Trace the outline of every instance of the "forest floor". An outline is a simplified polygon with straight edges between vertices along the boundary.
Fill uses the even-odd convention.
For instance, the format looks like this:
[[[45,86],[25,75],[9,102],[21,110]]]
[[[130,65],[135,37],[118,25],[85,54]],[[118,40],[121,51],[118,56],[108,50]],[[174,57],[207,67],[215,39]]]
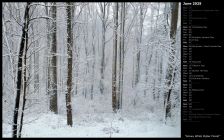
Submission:
[[[119,113],[116,114],[112,113],[86,113],[77,115],[73,114],[73,127],[66,126],[66,119],[65,115],[44,114],[40,114],[35,118],[29,118],[29,120],[24,122],[22,133],[22,137],[180,137],[180,125],[173,125],[169,124],[165,125],[162,121],[157,119],[156,115],[143,113],[134,116],[129,114],[130,115],[126,115]],[[11,137],[11,126],[3,123],[3,137]]]

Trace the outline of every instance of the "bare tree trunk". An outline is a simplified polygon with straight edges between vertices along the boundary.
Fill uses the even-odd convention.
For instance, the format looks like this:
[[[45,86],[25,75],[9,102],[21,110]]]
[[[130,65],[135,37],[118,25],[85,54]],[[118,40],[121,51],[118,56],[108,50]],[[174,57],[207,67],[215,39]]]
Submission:
[[[85,85],[84,83],[83,94],[86,99],[87,97],[88,92],[89,94],[89,88],[88,84],[89,84],[88,80],[90,72],[89,73],[89,68],[90,62],[88,61],[89,53],[90,52],[88,46],[88,36],[89,38],[88,24],[89,16],[88,18],[89,14],[86,12],[88,11],[85,11],[83,17],[84,15],[84,20],[85,20],[87,24],[83,25],[84,29],[83,30],[84,33],[83,37],[84,43],[85,53],[86,61],[84,71],[85,71],[84,74],[84,81]],[[86,9],[84,10],[87,10],[87,8],[85,7]]]
[[[47,58],[44,62],[47,67],[47,69],[45,71],[45,76],[47,79],[45,84],[46,88],[46,92],[49,93],[48,90],[48,85],[49,79],[48,75],[49,71],[49,61],[48,54],[50,49],[49,45],[50,47],[50,32],[49,34],[50,30],[50,21],[48,18],[46,21],[46,27],[47,31],[46,29],[47,41],[47,46],[48,46],[46,50],[48,51],[45,51],[45,56],[46,54]],[[49,16],[49,11],[48,2],[46,2],[45,5],[45,12],[46,16]]]
[[[166,33],[168,33],[168,29],[167,29],[169,25],[169,21],[168,23],[169,19],[168,20],[169,16],[169,13],[168,8],[169,10],[168,4],[170,3],[165,3],[164,10],[164,19],[166,22],[166,24],[164,26]]]
[[[74,81],[74,89],[75,87],[74,91],[74,94],[72,93],[73,96],[75,93],[75,96],[78,92],[78,81],[79,83],[78,78],[78,60],[79,56],[78,51],[78,45],[75,45],[75,43],[73,43],[73,48],[74,48],[73,52],[74,56],[73,57],[75,60],[75,62],[73,62],[75,67],[76,67],[74,71],[74,76],[75,78],[73,79],[76,79],[72,81]],[[76,11],[75,5],[73,2],[72,13],[72,21],[73,19],[72,24],[72,30],[74,33],[75,28],[74,30],[74,24],[75,16],[74,18]],[[75,41],[75,37],[73,33],[73,41]]]
[[[39,94],[40,83],[39,80],[40,79],[39,76],[39,51],[35,51],[34,53],[34,85],[35,93]],[[37,49],[38,43],[37,41],[37,46],[35,42],[35,50]]]
[[[101,5],[100,6],[102,18],[102,46],[101,51],[102,49],[101,55],[102,53],[101,64],[101,73],[100,88],[101,94],[103,94],[104,90],[104,77],[105,61],[105,41],[106,25],[106,4],[105,2]]]
[[[29,7],[30,3],[27,3],[25,10],[24,19],[24,25],[22,30],[22,34],[20,46],[19,53],[18,64],[17,81],[17,92],[15,102],[14,112],[13,119],[13,125],[12,129],[13,133],[12,137],[15,138],[16,138],[21,135],[17,133],[18,119],[18,113],[20,105],[20,99],[22,88],[20,87],[25,86],[23,79],[22,81],[24,74],[21,72],[24,72],[25,66],[25,59],[24,59],[27,46],[26,47],[28,40],[28,34],[29,18]],[[25,105],[25,101],[22,101],[24,103]],[[21,123],[20,126],[22,125]],[[24,100],[24,98],[22,99]]]
[[[174,47],[176,40],[176,34],[178,18],[178,8],[179,4],[176,2],[177,3],[172,3],[171,8],[171,27],[170,32],[171,46],[171,50],[169,56],[169,61],[167,74],[166,78],[167,80],[167,84],[168,90],[165,94],[165,102],[166,100],[165,107],[165,117],[167,120],[167,117],[171,117],[171,101],[170,99],[171,93],[173,86],[174,74],[175,76],[174,69],[174,64],[170,63],[173,61],[175,53],[175,45]]]
[[[162,63],[161,60],[162,56],[159,54],[158,53],[157,66],[157,71],[156,71],[158,76],[156,86],[157,84],[157,96],[156,97],[157,101],[159,101],[161,89],[161,82],[162,84],[161,78],[161,74],[162,76],[161,71],[162,71],[161,67]]]
[[[148,75],[149,71],[148,69],[149,69],[151,63],[152,57],[153,53],[152,55],[153,49],[154,48],[152,48],[150,56],[149,55],[149,48],[147,48],[146,57],[147,62],[146,60],[147,63],[145,67],[145,87],[144,94],[145,96],[148,89],[147,85],[149,77]]]
[[[118,99],[118,109],[121,109],[122,107],[122,103],[123,87],[123,78],[124,62],[124,34],[125,18],[125,3],[121,3],[121,14],[120,14],[121,16],[120,21],[121,19],[120,35],[120,41],[119,52],[120,57],[119,62],[120,60],[119,65],[119,84]]]
[[[27,68],[26,63],[27,65],[26,61],[27,57],[28,43],[28,32],[26,32],[26,41],[25,43],[26,45],[24,49],[24,55],[23,62],[24,60],[23,65],[23,78],[22,78],[24,86],[23,84],[23,94],[22,105],[22,109],[20,121],[20,126],[19,130],[18,137],[21,138],[22,129],[23,125],[23,120],[25,108],[26,102],[26,95],[27,85],[26,70]],[[29,23],[28,24],[29,26]]]
[[[95,41],[96,35],[96,9],[95,11],[94,9],[92,18],[94,19],[93,21],[92,30],[93,28],[92,35],[92,55],[94,56],[93,60],[94,59],[92,63],[92,73],[91,78],[93,82],[92,81],[91,88],[91,100],[93,100],[94,87],[95,81],[95,70],[96,56],[96,49],[95,51],[96,43],[96,39]]]
[[[34,51],[33,55],[34,53],[33,58],[33,62],[32,62],[29,64],[33,63],[34,65],[33,69],[34,81],[34,85],[33,83],[34,87],[34,92],[38,94],[39,94],[39,51],[36,51],[39,49],[37,48],[39,43],[38,40],[35,40],[35,33],[34,24],[32,24],[30,25],[32,34],[31,36],[32,36],[31,38],[33,42]],[[29,69],[32,70],[32,68]],[[32,66],[31,64],[30,66]],[[32,61],[32,58],[31,59]]]
[[[153,100],[157,99],[156,98],[157,93],[156,90],[157,86],[156,88],[157,84],[156,82],[157,80],[157,73],[156,69],[158,69],[156,67],[158,62],[156,61],[158,61],[157,58],[158,60],[157,52],[156,50],[155,54],[154,63],[154,67],[155,65],[153,72],[154,77],[153,78]]]
[[[142,37],[143,27],[144,17],[144,13],[143,4],[145,3],[140,3],[139,6],[139,12],[140,10],[139,17],[139,27],[137,27],[137,35],[136,39],[137,43],[137,52],[135,68],[135,74],[134,79],[135,77],[134,82],[134,87],[136,86],[139,81],[140,75],[140,63],[141,59],[140,61],[141,51]]]
[[[112,69],[112,108],[115,113],[117,109],[117,102],[116,104],[117,96],[116,98],[117,88],[116,84],[117,74],[116,72],[117,68],[117,63],[116,65],[117,61],[117,37],[118,21],[118,3],[115,3],[114,10],[114,33],[113,33],[114,35],[113,46],[114,44],[113,49],[113,54]]]
[[[58,113],[57,98],[57,57],[56,55],[57,51],[57,47],[56,28],[56,5],[54,2],[51,10],[50,13],[53,19],[53,22],[51,27],[50,28],[50,32],[53,32],[50,40],[50,55],[49,62],[48,79],[48,93],[50,97],[50,110],[56,114]]]
[[[73,40],[72,23],[72,7],[70,6],[68,6],[72,4],[69,2],[68,1],[67,6],[68,4],[66,11],[67,13],[67,44],[68,63],[67,67],[68,73],[67,80],[67,84],[66,101],[67,117],[67,125],[68,125],[72,126],[73,122],[72,121],[72,115],[71,98],[72,82],[72,54]]]

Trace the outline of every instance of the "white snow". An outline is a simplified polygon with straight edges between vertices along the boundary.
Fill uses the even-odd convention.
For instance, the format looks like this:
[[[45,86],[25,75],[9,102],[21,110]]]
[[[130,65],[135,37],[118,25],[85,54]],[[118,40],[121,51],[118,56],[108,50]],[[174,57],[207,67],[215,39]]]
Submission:
[[[154,115],[152,115],[144,113],[140,113],[140,115],[136,116],[136,119],[132,117],[132,118],[127,115],[120,113],[115,114],[113,113],[91,114],[85,113],[74,117],[73,123],[73,127],[69,127],[66,123],[66,118],[63,116],[52,114],[41,114],[38,119],[30,118],[35,120],[31,122],[33,123],[28,123],[23,126],[22,137],[180,137],[180,126],[178,125],[174,126],[166,125],[158,120],[156,118]],[[10,129],[11,131],[11,126],[3,123],[3,137],[11,137]]]

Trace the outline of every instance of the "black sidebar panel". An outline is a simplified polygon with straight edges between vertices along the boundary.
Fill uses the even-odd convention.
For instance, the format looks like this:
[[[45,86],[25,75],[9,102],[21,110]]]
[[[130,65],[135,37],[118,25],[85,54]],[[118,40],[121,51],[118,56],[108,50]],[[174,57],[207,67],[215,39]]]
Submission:
[[[211,2],[182,2],[182,138],[219,138],[223,137],[223,118],[222,113],[224,100],[222,96],[224,93],[224,80],[223,74],[224,70],[223,66],[224,62],[223,43],[224,39],[223,20],[223,5],[220,3]]]

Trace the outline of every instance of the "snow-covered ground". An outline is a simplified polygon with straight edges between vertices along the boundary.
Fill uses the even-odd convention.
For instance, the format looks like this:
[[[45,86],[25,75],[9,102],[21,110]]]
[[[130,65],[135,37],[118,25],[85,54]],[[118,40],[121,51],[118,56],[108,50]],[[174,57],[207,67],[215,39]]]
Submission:
[[[142,113],[138,115],[132,116],[121,113],[113,114],[115,113],[106,113],[90,114],[84,113],[86,114],[73,115],[73,127],[66,126],[66,118],[65,116],[50,114],[42,114],[36,115],[39,117],[33,118],[29,118],[29,121],[25,122],[22,133],[22,137],[180,137],[180,125],[175,125],[173,126],[168,124],[166,125],[159,120],[158,120],[156,116],[152,114]],[[11,137],[11,126],[3,123],[3,137]]]

